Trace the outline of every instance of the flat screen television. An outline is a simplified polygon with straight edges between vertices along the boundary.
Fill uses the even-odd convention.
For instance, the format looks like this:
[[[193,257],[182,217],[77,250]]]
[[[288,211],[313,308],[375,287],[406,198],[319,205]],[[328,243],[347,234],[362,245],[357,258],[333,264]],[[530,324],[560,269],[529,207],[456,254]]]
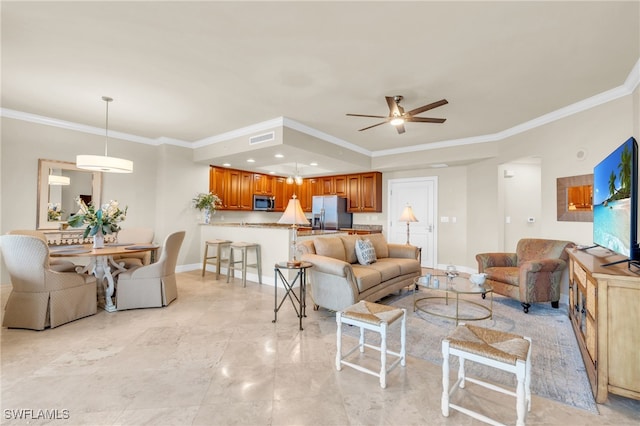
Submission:
[[[607,266],[623,262],[640,264],[640,250],[637,237],[638,211],[637,207],[638,177],[638,147],[635,139],[631,137],[594,167],[593,216],[593,243],[619,254],[627,257],[627,259],[602,265]]]

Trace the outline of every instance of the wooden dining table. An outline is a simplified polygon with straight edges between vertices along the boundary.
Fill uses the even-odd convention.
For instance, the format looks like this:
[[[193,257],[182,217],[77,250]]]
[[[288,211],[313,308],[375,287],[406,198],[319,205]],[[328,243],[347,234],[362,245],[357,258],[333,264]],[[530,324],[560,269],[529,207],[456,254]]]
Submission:
[[[154,244],[120,243],[108,243],[102,248],[93,248],[92,244],[49,246],[50,257],[60,258],[63,257],[86,257],[90,259],[89,263],[85,266],[79,266],[76,268],[78,273],[92,273],[101,284],[104,291],[104,302],[98,294],[99,303],[107,312],[115,312],[117,308],[114,302],[113,297],[115,289],[115,283],[114,278],[120,273],[126,271],[123,265],[114,260],[114,256],[158,250],[159,246]]]

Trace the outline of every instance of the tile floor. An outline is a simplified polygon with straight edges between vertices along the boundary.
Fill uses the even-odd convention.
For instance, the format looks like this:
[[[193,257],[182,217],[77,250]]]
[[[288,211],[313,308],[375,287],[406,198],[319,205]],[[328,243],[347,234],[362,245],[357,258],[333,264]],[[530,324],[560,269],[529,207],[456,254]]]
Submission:
[[[237,278],[228,284],[210,272],[202,279],[199,270],[178,274],[179,298],[167,308],[135,310],[110,313],[100,310],[97,315],[41,332],[1,329],[1,424],[106,425],[473,425],[481,423],[453,410],[447,419],[440,413],[441,367],[408,356],[406,368],[399,367],[388,375],[386,390],[379,387],[377,378],[346,367],[340,373],[334,369],[335,343],[335,315],[325,310],[308,309],[304,332],[298,330],[298,320],[288,302],[283,306],[276,324],[272,324],[274,296],[273,287],[249,282],[244,289]],[[600,414],[588,412],[535,396],[527,420],[528,425],[638,425],[640,410],[635,401],[613,396],[607,404],[599,406]],[[485,408],[497,420],[510,424],[515,422],[514,399],[469,386],[466,391],[464,403]],[[59,418],[52,421],[33,419],[44,414],[40,409]],[[3,307],[11,287],[3,285],[0,289]],[[21,410],[26,419],[15,419]]]

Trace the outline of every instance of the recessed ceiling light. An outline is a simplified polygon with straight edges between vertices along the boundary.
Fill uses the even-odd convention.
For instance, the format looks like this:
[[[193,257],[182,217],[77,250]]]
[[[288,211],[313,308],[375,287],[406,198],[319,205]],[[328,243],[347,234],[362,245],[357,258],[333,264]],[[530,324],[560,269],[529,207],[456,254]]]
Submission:
[[[312,162],[308,165],[312,166],[316,166],[319,164],[316,162]]]
[[[225,167],[229,167],[232,165],[229,163],[223,163],[222,165]]]
[[[278,154],[280,153],[276,154],[273,156],[276,158],[282,158],[285,156],[282,154]]]
[[[274,171],[270,171],[269,174],[275,174],[275,172]]]
[[[250,159],[245,160],[250,163],[254,163],[255,161],[255,160],[250,158]]]
[[[429,166],[432,168],[444,168],[448,167],[448,165],[444,163],[436,163],[438,164],[433,164]]]

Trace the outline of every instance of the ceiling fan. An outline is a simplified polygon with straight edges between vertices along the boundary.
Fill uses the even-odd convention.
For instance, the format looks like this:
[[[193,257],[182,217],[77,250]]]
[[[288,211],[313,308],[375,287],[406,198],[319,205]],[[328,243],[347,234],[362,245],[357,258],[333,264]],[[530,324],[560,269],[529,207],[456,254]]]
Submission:
[[[444,99],[419,107],[407,112],[406,113],[400,103],[404,99],[400,94],[392,97],[385,96],[389,109],[389,116],[385,116],[356,114],[345,114],[348,116],[365,117],[385,119],[384,121],[358,130],[363,131],[387,123],[394,125],[399,134],[405,133],[404,122],[435,123],[443,123],[447,119],[439,118],[416,117],[417,114],[439,107],[448,103],[447,99]]]

